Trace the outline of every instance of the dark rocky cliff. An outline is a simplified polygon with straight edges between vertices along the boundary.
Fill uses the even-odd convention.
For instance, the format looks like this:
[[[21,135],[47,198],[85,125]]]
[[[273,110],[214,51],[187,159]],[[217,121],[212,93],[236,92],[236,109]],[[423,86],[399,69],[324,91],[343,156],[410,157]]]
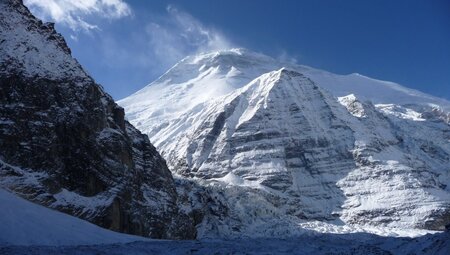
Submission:
[[[72,56],[64,38],[55,31],[52,24],[43,22],[34,17],[20,0],[1,0],[0,5],[0,187],[10,190],[30,200],[84,219],[103,227],[122,232],[157,238],[195,238],[195,228],[187,216],[179,212],[174,182],[165,162],[147,138],[124,119],[124,112],[82,68]]]

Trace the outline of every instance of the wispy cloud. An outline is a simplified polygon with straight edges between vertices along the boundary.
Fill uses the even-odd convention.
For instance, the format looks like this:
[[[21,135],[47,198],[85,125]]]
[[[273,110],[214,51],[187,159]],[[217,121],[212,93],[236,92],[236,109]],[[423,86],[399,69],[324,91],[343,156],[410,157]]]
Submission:
[[[99,17],[109,19],[116,19],[131,15],[132,13],[131,9],[128,4],[121,0],[24,0],[24,4],[28,6],[35,15],[44,20],[50,20],[66,26],[75,31],[82,31],[86,32],[99,28],[96,24],[86,21],[90,17]]]
[[[188,55],[204,51],[210,51],[230,48],[234,45],[223,34],[216,29],[211,27],[207,27],[198,20],[188,13],[170,5],[166,8],[167,14],[163,19],[149,23],[146,27],[146,34],[148,37],[149,45],[152,50],[155,57],[165,63],[172,63]]]
[[[281,51],[276,58],[278,61],[291,64],[298,64],[298,56],[289,53],[285,50],[281,50]]]
[[[126,34],[121,34],[120,38],[114,33],[108,33],[104,31],[98,41],[102,55],[103,63],[111,68],[121,69],[124,68],[146,69],[150,73],[154,75],[158,75],[165,71],[184,57],[202,52],[233,48],[233,43],[227,38],[216,28],[207,26],[188,13],[172,6],[167,6],[164,13],[150,15],[148,19],[144,20],[139,20],[139,13],[136,13],[137,18],[136,21],[141,24]]]

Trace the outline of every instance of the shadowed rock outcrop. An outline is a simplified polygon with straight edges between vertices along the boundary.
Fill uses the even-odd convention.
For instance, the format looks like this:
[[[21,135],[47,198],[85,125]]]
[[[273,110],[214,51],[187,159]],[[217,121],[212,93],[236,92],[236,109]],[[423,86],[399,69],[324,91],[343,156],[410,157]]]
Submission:
[[[34,17],[20,0],[1,0],[0,5],[0,186],[35,202],[87,220],[100,226],[117,231],[156,238],[195,238],[195,230],[191,220],[179,211],[173,178],[165,162],[147,138],[124,119],[124,112],[83,69],[71,55],[63,37],[54,30],[53,24],[43,22]]]

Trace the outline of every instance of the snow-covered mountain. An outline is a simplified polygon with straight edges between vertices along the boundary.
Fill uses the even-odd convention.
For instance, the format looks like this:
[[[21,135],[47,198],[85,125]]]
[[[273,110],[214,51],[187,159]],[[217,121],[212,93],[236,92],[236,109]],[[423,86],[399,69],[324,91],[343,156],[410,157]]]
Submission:
[[[358,74],[338,75],[304,66],[283,63],[266,56],[241,49],[226,50],[186,57],[158,79],[134,94],[118,102],[125,110],[130,122],[147,134],[166,160],[172,172],[177,174],[178,189],[187,212],[195,216],[199,237],[244,236],[288,236],[297,234],[306,228],[321,229],[325,231],[370,231],[374,226],[387,228],[394,232],[412,228],[442,230],[450,223],[450,149],[449,102],[393,83],[376,80]]]
[[[111,230],[159,238],[246,237],[255,240],[240,243],[235,247],[224,241],[206,243],[207,253],[218,244],[230,251],[246,246],[254,247],[269,237],[299,237],[310,244],[308,252],[322,251],[323,244],[327,244],[326,252],[335,250],[349,253],[353,251],[378,253],[401,249],[446,252],[448,233],[415,239],[424,243],[418,246],[410,239],[384,239],[356,232],[368,232],[380,235],[417,236],[432,230],[442,230],[450,223],[450,127],[449,102],[392,83],[380,81],[359,75],[337,75],[307,67],[283,63],[263,55],[240,49],[216,52],[187,57],[150,85],[120,103],[126,108],[129,120],[146,133],[162,153],[176,178],[174,179],[164,160],[146,136],[125,120],[124,112],[83,69],[72,56],[62,36],[55,31],[51,23],[44,23],[34,17],[20,0],[1,0],[0,9],[0,204],[10,206],[2,210],[0,253],[29,253],[37,247],[2,247],[6,244],[65,244],[129,242],[139,239],[112,233],[71,217],[22,200],[14,195],[88,221]],[[191,252],[202,247],[203,243],[154,243],[103,246],[99,249],[121,253],[130,248],[145,254],[156,245],[155,253],[176,244],[178,251]],[[276,248],[287,245],[291,251],[297,249],[297,239],[275,240]],[[41,254],[58,253],[59,247],[40,247]],[[61,251],[78,252],[79,247],[65,247]],[[359,240],[352,246],[345,245],[352,239]],[[347,237],[335,237],[334,233],[346,233]]]
[[[71,55],[63,37],[57,33],[51,23],[44,23],[33,16],[20,0],[1,0],[0,5],[0,188],[6,189],[32,201],[78,217],[112,230],[157,238],[195,238],[195,230],[189,217],[181,213],[177,203],[177,194],[172,176],[163,159],[146,137],[124,119],[124,112],[83,69]]]

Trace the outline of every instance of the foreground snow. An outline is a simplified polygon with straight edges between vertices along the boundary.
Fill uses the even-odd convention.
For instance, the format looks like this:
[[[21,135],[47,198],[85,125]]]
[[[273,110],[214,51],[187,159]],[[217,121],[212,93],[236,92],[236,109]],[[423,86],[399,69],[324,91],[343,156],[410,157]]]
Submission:
[[[29,255],[52,254],[91,254],[102,255],[129,254],[133,255],[148,254],[365,254],[425,254],[448,255],[450,251],[450,233],[445,233],[434,235],[429,235],[414,239],[405,238],[382,237],[361,233],[338,235],[329,234],[307,235],[301,237],[284,240],[274,238],[270,239],[213,240],[195,241],[152,241],[123,244],[57,247],[53,246],[11,247],[0,248],[0,254],[25,254]]]
[[[107,230],[75,217],[46,208],[23,199],[0,188],[0,205],[2,205],[0,212],[0,246],[13,245],[70,245],[120,243],[147,240],[147,239],[140,237],[122,234]]]

